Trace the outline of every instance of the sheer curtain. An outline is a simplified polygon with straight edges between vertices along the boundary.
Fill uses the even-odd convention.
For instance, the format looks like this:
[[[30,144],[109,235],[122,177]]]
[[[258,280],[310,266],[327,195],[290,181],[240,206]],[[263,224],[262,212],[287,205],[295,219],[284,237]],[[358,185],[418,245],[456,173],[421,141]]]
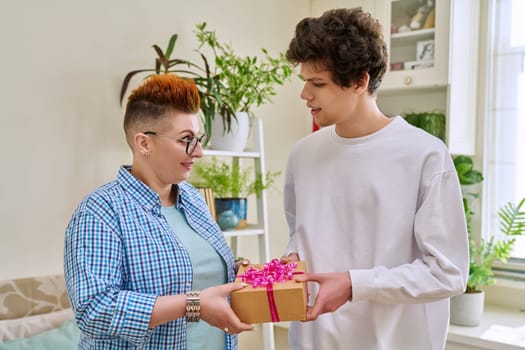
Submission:
[[[488,62],[487,109],[485,128],[484,151],[485,160],[484,203],[484,217],[488,219],[484,226],[486,235],[499,233],[497,210],[510,200],[516,203],[525,196],[525,31],[525,0],[493,0],[490,4],[488,12],[489,37],[488,51],[491,58]],[[518,237],[513,255],[516,266],[525,268],[525,237]]]

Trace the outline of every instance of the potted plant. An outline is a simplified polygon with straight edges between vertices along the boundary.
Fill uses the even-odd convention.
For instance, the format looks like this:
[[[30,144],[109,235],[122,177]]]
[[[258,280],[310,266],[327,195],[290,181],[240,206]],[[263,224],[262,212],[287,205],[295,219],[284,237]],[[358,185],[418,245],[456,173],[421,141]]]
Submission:
[[[149,73],[145,78],[155,74],[174,74],[193,79],[198,87],[201,103],[200,107],[203,115],[205,132],[209,135],[211,134],[211,121],[219,110],[226,115],[231,115],[230,107],[221,101],[221,89],[224,88],[218,76],[211,73],[207,57],[201,54],[202,66],[186,59],[176,58],[171,57],[174,51],[175,45],[178,38],[178,34],[173,34],[169,40],[166,50],[162,50],[158,45],[154,44],[153,48],[156,53],[154,68],[147,68],[130,71],[126,75],[122,83],[120,94],[120,104],[122,102],[131,80],[136,74]]]
[[[265,48],[261,49],[263,56],[241,56],[236,53],[231,44],[219,41],[215,31],[208,30],[205,22],[196,25],[196,36],[199,43],[198,51],[204,58],[210,53],[214,64],[211,75],[218,78],[222,87],[219,92],[221,101],[227,108],[215,109],[221,118],[212,117],[208,122],[213,122],[211,131],[213,148],[220,149],[226,149],[234,151],[242,151],[246,143],[249,129],[249,119],[254,117],[253,109],[267,103],[272,102],[272,97],[276,95],[275,86],[282,85],[292,77],[293,69],[283,53],[279,53],[276,57],[272,57]],[[222,135],[225,139],[217,139]]]
[[[203,160],[195,164],[193,170],[190,181],[194,186],[210,188],[215,198],[215,204],[217,219],[222,229],[242,228],[246,226],[247,197],[251,195],[261,196],[263,190],[272,186],[276,177],[282,172],[278,171],[273,172],[269,171],[264,174],[253,171],[253,168],[240,166],[238,162],[229,162],[219,161],[215,156],[208,160]],[[221,223],[221,215],[228,210],[232,211],[239,221],[236,225],[229,225],[225,227]],[[232,215],[228,211],[227,215]]]
[[[516,205],[510,201],[498,210],[501,238],[497,239],[494,234],[488,239],[481,238],[477,243],[471,236],[473,212],[471,202],[472,198],[476,198],[479,194],[467,190],[467,186],[477,184],[483,181],[482,173],[473,169],[473,162],[471,157],[461,155],[454,158],[454,163],[460,183],[463,188],[463,199],[467,228],[469,236],[469,250],[470,256],[469,273],[466,291],[461,295],[456,296],[451,299],[451,313],[450,318],[452,323],[465,326],[476,326],[480,323],[484,302],[484,292],[482,287],[495,283],[494,274],[492,267],[496,261],[506,263],[513,249],[516,235],[521,235],[525,233],[525,207],[525,197]]]
[[[230,43],[222,43],[218,40],[214,31],[206,30],[206,22],[196,25],[195,34],[199,44],[197,50],[203,63],[197,63],[183,58],[172,58],[178,35],[174,33],[170,38],[166,50],[162,50],[157,44],[153,45],[156,55],[153,68],[138,69],[127,73],[122,83],[120,97],[121,104],[131,80],[135,75],[144,73],[157,74],[177,74],[195,81],[199,89],[204,128],[210,139],[213,139],[213,134],[222,134],[233,131],[240,118],[238,112],[243,112],[253,117],[253,108],[272,101],[272,97],[276,94],[275,85],[283,85],[285,81],[291,77],[293,69],[282,52],[276,57],[270,56],[265,48],[261,49],[264,55],[261,59],[256,56],[237,56]],[[216,130],[212,129],[213,120],[221,121],[220,128]],[[230,150],[237,151],[242,151],[246,143],[245,139],[242,144]],[[214,59],[208,59],[206,54],[212,54]],[[248,133],[246,129],[244,139],[248,138]],[[235,138],[241,138],[238,131]]]

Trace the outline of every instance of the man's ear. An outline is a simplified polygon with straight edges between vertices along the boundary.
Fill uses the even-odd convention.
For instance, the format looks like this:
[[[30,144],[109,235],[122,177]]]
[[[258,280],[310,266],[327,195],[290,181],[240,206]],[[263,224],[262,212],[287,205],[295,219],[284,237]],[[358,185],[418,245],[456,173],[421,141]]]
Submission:
[[[355,91],[358,93],[367,93],[368,89],[368,86],[370,78],[369,74],[366,71],[362,76],[360,80],[354,85]]]

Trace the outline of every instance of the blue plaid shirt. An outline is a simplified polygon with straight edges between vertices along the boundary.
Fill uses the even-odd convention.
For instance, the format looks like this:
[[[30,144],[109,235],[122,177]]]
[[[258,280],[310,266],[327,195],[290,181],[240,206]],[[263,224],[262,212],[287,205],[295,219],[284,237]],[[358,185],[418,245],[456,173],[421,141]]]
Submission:
[[[87,196],[80,204],[74,213],[66,231],[64,262],[65,277],[68,293],[81,333],[79,349],[186,349],[186,321],[184,317],[148,330],[149,319],[157,296],[183,294],[191,289],[193,269],[188,253],[179,241],[161,212],[161,203],[158,195],[129,172],[129,167],[121,167],[117,179],[101,187]],[[184,210],[189,224],[199,235],[206,239],[225,261],[228,269],[228,280],[234,281],[234,261],[232,253],[219,228],[209,213],[206,204],[197,190],[186,182],[178,185],[178,203]],[[227,336],[227,350],[237,349],[237,336]]]

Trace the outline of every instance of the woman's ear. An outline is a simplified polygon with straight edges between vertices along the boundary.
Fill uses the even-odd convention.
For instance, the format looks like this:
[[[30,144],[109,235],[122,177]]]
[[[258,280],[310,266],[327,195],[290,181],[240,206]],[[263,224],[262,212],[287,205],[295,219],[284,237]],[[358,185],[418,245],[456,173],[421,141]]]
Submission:
[[[134,135],[134,147],[138,154],[140,154],[144,156],[149,156],[150,154],[150,147],[151,149],[150,141],[149,137],[143,133],[140,132]]]

